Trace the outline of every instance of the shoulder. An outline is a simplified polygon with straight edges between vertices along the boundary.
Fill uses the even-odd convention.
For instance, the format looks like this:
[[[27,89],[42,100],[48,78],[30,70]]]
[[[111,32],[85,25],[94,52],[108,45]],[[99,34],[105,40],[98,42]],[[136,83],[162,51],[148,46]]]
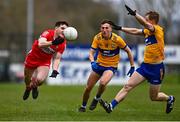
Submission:
[[[161,31],[163,32],[163,28],[159,25],[153,25],[154,29],[154,31],[153,32],[145,28],[143,31],[144,34],[151,34]]]
[[[47,30],[46,30],[42,32],[41,36],[53,35],[52,34],[54,35],[54,30],[49,30],[51,29]]]
[[[39,36],[42,37],[47,38],[49,40],[53,39],[54,35],[54,30],[46,30]]]
[[[124,40],[120,37],[122,36],[117,35],[116,33],[112,33],[112,37],[111,37],[113,41],[117,42],[118,41],[122,41]]]
[[[102,38],[101,32],[99,33],[94,36],[94,40],[101,40]]]
[[[162,27],[159,25],[154,25],[155,31],[163,31],[164,30],[163,27]]]

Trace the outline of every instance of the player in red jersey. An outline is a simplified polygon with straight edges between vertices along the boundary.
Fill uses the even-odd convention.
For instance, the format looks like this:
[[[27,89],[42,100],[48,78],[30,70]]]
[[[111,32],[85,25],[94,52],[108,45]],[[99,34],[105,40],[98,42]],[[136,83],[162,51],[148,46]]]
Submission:
[[[43,32],[40,36],[38,40],[35,40],[32,46],[32,48],[27,55],[24,64],[25,62],[25,66],[24,71],[26,88],[23,96],[23,100],[25,100],[28,98],[31,91],[32,89],[32,95],[33,99],[36,99],[38,96],[39,90],[38,92],[38,87],[41,85],[48,75],[51,61],[52,59],[52,64],[53,71],[50,77],[56,78],[56,76],[60,73],[57,71],[59,66],[61,57],[65,49],[66,45],[66,41],[63,34],[64,29],[68,27],[68,23],[65,21],[57,21],[55,25],[55,29],[51,30],[47,30]]]

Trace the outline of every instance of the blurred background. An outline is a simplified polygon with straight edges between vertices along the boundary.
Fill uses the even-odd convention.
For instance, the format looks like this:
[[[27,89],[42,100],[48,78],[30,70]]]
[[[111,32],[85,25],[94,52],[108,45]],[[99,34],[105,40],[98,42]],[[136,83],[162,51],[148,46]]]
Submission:
[[[166,66],[166,74],[176,74],[175,76],[179,78],[180,68],[180,13],[179,8],[180,4],[180,0],[0,0],[0,76],[0,82],[16,82],[21,83],[23,80],[23,63],[26,55],[31,48],[34,39],[37,39],[42,32],[47,29],[53,29],[56,21],[65,20],[78,30],[79,36],[77,40],[75,41],[68,42],[67,48],[63,56],[63,60],[59,68],[60,75],[58,78],[54,79],[47,78],[47,84],[85,84],[90,70],[90,65],[88,59],[88,53],[93,36],[99,32],[99,28],[100,22],[104,19],[109,19],[122,26],[131,27],[144,28],[132,17],[127,15],[127,12],[124,6],[125,3],[134,9],[142,15],[151,10],[159,12],[160,16],[159,24],[163,27],[165,32],[166,54],[166,58],[165,62]],[[144,38],[139,36],[134,36],[114,31],[117,33],[123,37],[123,38],[132,49],[137,67],[142,60]],[[119,67],[118,71],[112,83],[117,84],[122,77],[121,83],[127,78],[126,73],[130,66],[129,65],[126,54],[121,51],[122,58],[122,62]]]

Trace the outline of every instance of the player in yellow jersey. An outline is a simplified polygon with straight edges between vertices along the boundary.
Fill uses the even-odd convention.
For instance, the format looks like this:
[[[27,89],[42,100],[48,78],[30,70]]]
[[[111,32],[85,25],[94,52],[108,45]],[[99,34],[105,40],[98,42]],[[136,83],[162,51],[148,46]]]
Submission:
[[[145,44],[144,57],[144,61],[141,65],[132,75],[128,81],[124,86],[117,94],[111,103],[104,102],[104,100],[99,100],[100,103],[106,111],[106,112],[110,113],[118,104],[120,102],[126,97],[129,92],[142,82],[146,80],[150,83],[149,93],[151,101],[167,101],[166,112],[166,113],[170,113],[172,111],[174,102],[175,100],[174,96],[169,96],[166,94],[160,91],[161,84],[164,76],[164,66],[163,62],[164,58],[164,34],[163,29],[162,27],[158,25],[159,18],[159,14],[156,12],[151,11],[147,13],[146,13],[145,17],[143,17],[136,12],[136,10],[134,11],[126,5],[125,6],[130,15],[134,16],[139,23],[145,27],[145,29],[130,28],[118,26],[114,24],[114,27],[118,30],[120,30],[127,33],[137,35],[144,35],[145,37]]]
[[[124,50],[127,54],[130,62],[131,67],[128,73],[128,75],[132,76],[131,75],[134,71],[134,63],[133,56],[130,49],[121,37],[112,32],[112,22],[108,20],[104,20],[101,22],[100,29],[101,32],[100,32],[94,37],[89,54],[89,59],[91,62],[92,72],[91,72],[86,85],[83,95],[83,99],[81,107],[79,108],[79,112],[85,112],[86,110],[86,105],[88,101],[90,94],[91,91],[94,86],[97,82],[99,79],[99,87],[96,95],[91,103],[90,107],[89,108],[90,110],[94,110],[96,107],[99,100],[105,89],[107,84],[109,83],[117,69],[118,64],[120,59],[120,54],[119,56],[120,49]],[[98,51],[97,58],[97,60],[95,60],[94,55],[96,52],[97,51]]]

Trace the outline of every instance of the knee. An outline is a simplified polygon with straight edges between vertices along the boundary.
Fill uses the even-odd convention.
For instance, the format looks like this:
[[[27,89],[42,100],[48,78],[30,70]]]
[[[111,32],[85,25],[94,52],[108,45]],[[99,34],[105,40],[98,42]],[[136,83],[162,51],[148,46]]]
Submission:
[[[103,82],[100,82],[99,86],[99,90],[104,91],[106,88],[107,83]]]
[[[106,87],[106,83],[104,82],[100,82],[99,86],[100,85],[102,87]]]
[[[106,87],[106,85],[107,85],[109,81],[103,80],[102,79],[99,81],[99,85],[102,87]]]
[[[125,84],[123,88],[125,91],[129,92],[133,87],[133,86],[129,84]]]
[[[41,83],[46,79],[39,77],[37,77],[36,82],[43,84]]]
[[[38,84],[38,86],[41,86],[44,82],[43,81],[39,81]]]
[[[32,79],[33,84],[36,84],[34,85],[39,86],[43,84],[44,80],[43,78],[39,77],[35,78]]]

